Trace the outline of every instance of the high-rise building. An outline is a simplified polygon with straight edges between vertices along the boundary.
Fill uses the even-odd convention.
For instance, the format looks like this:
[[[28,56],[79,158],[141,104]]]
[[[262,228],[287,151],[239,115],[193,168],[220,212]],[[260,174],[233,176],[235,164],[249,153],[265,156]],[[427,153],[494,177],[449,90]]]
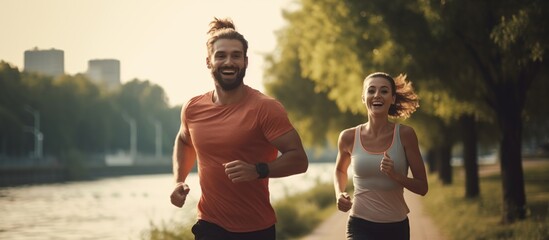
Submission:
[[[120,76],[120,61],[115,59],[95,59],[88,61],[88,67],[87,74],[90,79],[95,82],[99,84],[104,84],[110,89],[116,88],[121,85]]]
[[[29,72],[34,72],[50,76],[56,77],[64,74],[64,51],[55,49],[43,50],[39,50],[36,46],[34,49],[25,51],[24,54],[24,71]]]

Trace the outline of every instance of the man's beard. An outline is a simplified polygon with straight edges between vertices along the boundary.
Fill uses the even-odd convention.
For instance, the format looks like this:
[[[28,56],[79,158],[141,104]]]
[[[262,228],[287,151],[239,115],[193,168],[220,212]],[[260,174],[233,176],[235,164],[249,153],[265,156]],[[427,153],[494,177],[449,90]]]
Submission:
[[[246,72],[246,68],[244,68],[239,70],[236,76],[236,79],[232,82],[225,82],[221,73],[220,73],[222,69],[215,69],[212,73],[213,76],[215,80],[223,90],[228,91],[235,89],[243,83],[243,79],[245,76]]]

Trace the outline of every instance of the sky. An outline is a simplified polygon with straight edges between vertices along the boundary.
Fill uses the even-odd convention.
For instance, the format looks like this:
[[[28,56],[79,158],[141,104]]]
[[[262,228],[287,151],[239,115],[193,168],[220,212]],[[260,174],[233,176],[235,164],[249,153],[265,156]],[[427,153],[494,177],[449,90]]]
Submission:
[[[208,25],[215,17],[221,18],[228,17],[233,19],[237,30],[248,40],[249,46],[248,53],[249,63],[244,83],[263,92],[263,55],[276,49],[276,31],[284,27],[286,23],[282,16],[282,10],[294,8],[296,3],[291,0],[126,0],[0,0],[0,20],[3,24],[0,40],[0,59],[23,70],[23,52],[34,48],[43,49],[58,49],[64,51],[65,74],[86,73],[89,59],[119,59],[121,67],[121,82],[124,83],[133,79],[148,80],[161,86],[167,94],[171,106],[183,104],[192,97],[213,89],[213,80],[206,66],[206,45]]]

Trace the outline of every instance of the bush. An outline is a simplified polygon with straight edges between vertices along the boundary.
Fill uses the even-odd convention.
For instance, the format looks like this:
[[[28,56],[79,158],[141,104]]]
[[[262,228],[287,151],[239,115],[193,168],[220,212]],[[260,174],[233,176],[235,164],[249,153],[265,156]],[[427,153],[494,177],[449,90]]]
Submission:
[[[429,194],[423,199],[427,210],[439,227],[449,239],[549,239],[549,187],[547,183],[549,179],[549,164],[524,169],[525,191],[528,199],[527,203],[528,215],[526,219],[510,224],[502,224],[501,212],[503,207],[502,198],[501,179],[499,173],[494,175],[481,177],[481,197],[474,199],[464,199],[464,179],[463,174],[457,172],[455,182],[451,185],[443,185],[438,182],[430,181],[429,186]],[[429,179],[435,179],[435,176],[430,176]]]
[[[61,161],[65,164],[67,173],[68,180],[79,180],[87,178],[88,174],[86,164],[86,156],[77,150],[73,149],[70,149],[66,151],[61,153],[60,156]]]
[[[191,231],[192,224],[186,224],[175,222],[167,223],[163,222],[159,225],[155,225],[154,223],[150,222],[150,229],[142,233],[141,239],[146,240],[144,239],[151,240],[193,240],[194,236]]]
[[[314,228],[321,220],[319,216],[319,210],[316,204],[308,204],[302,201],[298,202],[285,201],[275,206],[278,221],[276,227],[278,239],[292,239],[306,234],[314,229]]]
[[[305,235],[311,232],[325,217],[325,211],[331,206],[335,206],[335,200],[333,186],[328,183],[319,183],[314,187],[308,191],[291,196],[277,202],[274,205],[278,221],[276,226],[278,239],[294,239]]]

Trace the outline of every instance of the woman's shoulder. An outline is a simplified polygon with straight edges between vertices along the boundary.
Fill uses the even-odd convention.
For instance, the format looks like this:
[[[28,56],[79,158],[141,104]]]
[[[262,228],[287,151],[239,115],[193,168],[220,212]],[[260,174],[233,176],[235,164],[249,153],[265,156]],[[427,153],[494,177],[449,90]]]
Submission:
[[[339,144],[342,145],[350,145],[354,143],[355,134],[356,130],[362,125],[358,125],[360,126],[357,126],[345,129],[340,132],[339,139]]]
[[[417,141],[417,136],[413,127],[406,125],[402,124],[398,124],[400,125],[399,132],[401,140],[405,141],[403,142],[410,141]]]
[[[399,127],[399,131],[401,134],[405,133],[403,134],[408,134],[415,133],[415,131],[412,126],[407,125],[398,123]]]

